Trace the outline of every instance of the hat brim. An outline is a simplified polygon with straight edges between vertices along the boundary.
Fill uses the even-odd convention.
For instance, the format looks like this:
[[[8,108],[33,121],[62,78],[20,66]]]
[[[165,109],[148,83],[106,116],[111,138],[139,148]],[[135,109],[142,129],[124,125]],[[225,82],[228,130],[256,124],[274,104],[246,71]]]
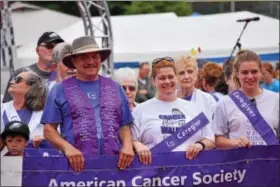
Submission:
[[[84,50],[71,54],[64,56],[63,61],[62,59],[63,64],[69,68],[73,69],[77,69],[76,68],[73,64],[72,61],[72,57],[78,54],[81,54],[94,52],[99,53],[101,59],[101,63],[105,61],[110,55],[111,54],[111,50],[107,48],[103,48],[105,49],[88,49]]]
[[[13,137],[15,135],[23,136],[26,140],[29,140],[29,136],[25,134],[20,132],[10,131],[3,131],[1,134],[2,141],[3,140],[5,140],[7,136],[11,135],[12,133]]]

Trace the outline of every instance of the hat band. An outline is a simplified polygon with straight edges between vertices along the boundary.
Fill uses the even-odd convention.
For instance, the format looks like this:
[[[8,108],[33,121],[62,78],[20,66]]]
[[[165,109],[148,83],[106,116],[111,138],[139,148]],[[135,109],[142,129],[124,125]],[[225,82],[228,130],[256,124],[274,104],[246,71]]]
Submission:
[[[100,50],[98,46],[94,45],[85,45],[87,46],[80,47],[72,51],[72,55],[73,54],[77,53],[83,50],[90,49],[96,50]]]

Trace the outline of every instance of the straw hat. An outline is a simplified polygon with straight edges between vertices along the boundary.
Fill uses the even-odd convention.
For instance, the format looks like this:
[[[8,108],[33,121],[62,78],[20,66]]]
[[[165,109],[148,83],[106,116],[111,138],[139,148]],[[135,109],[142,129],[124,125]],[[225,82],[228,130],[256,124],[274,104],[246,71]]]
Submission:
[[[75,67],[72,62],[71,57],[75,55],[80,54],[94,52],[98,52],[101,58],[101,62],[105,61],[109,56],[111,52],[112,51],[108,48],[106,48],[100,49],[96,42],[94,38],[90,36],[83,36],[78,38],[77,38],[73,41],[72,46],[72,52],[64,57],[62,61],[64,65],[70,68],[75,69]]]

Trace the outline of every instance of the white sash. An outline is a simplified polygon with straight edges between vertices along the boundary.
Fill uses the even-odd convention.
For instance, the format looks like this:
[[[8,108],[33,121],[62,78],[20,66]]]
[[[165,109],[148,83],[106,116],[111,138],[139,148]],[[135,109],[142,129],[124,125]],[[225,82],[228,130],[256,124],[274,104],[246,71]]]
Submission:
[[[42,111],[33,111],[32,114],[31,118],[28,125],[29,126],[30,134],[30,139],[37,135],[43,135],[43,126],[44,125],[40,124],[40,120],[42,115]],[[20,117],[19,117],[17,112],[13,105],[13,101],[9,101],[11,102],[5,103],[3,105],[4,111],[6,111],[6,114],[9,121],[11,121],[16,120],[21,121]],[[2,116],[4,113],[3,111],[3,113]],[[3,116],[2,117],[3,119]]]

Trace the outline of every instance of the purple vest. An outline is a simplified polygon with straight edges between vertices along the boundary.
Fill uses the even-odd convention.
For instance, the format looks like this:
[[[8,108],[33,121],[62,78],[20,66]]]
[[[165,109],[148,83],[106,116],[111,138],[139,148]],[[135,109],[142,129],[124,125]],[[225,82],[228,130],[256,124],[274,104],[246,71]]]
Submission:
[[[88,97],[79,86],[76,79],[72,77],[63,81],[62,84],[64,89],[65,95],[70,106],[71,114],[73,122],[73,129],[74,141],[75,147],[81,151],[85,155],[89,155],[93,156],[98,154],[97,131],[95,124],[94,111]],[[102,76],[99,76],[100,86],[99,106],[101,121],[102,122],[104,153],[106,155],[114,155],[118,154],[119,150],[119,143],[118,134],[121,121],[121,102],[118,91],[117,87],[114,81],[109,78],[106,78]]]

